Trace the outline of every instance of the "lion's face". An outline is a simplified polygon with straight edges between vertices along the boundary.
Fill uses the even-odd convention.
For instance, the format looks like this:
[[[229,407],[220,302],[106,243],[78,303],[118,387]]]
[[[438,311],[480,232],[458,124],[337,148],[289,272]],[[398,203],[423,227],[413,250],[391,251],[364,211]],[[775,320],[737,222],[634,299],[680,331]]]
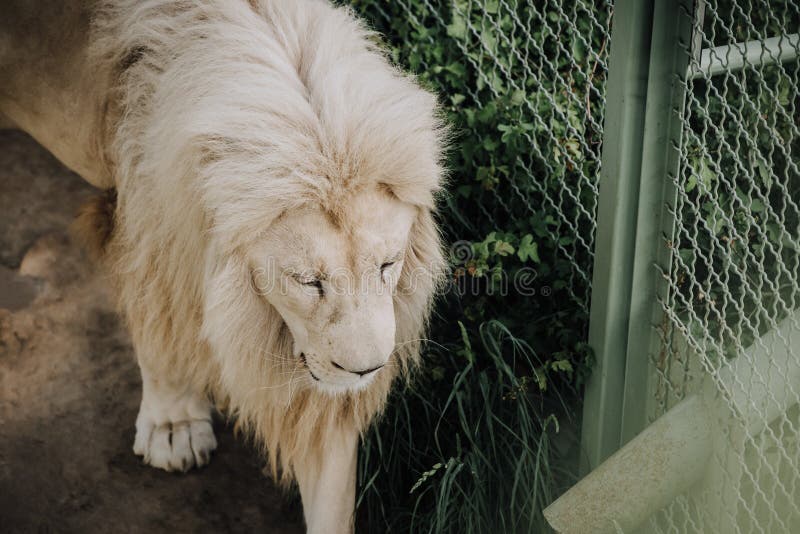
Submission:
[[[402,202],[381,189],[360,193],[348,201],[340,212],[325,212],[321,207],[310,206],[284,214],[272,225],[264,239],[251,253],[251,267],[256,287],[267,301],[281,314],[293,338],[294,357],[316,386],[325,391],[334,393],[360,389],[368,385],[388,362],[395,347],[395,323],[394,294],[402,268],[410,230],[416,215],[416,208]]]

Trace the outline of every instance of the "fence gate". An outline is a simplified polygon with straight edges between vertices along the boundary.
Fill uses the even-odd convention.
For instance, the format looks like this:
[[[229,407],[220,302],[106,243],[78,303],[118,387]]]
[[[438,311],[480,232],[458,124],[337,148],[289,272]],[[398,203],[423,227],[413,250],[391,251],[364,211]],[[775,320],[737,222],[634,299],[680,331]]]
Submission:
[[[545,514],[557,532],[763,532],[800,532],[800,215],[800,8],[796,0],[619,0],[614,5],[593,287],[590,338],[600,365],[586,392],[583,438],[585,478],[549,507]]]

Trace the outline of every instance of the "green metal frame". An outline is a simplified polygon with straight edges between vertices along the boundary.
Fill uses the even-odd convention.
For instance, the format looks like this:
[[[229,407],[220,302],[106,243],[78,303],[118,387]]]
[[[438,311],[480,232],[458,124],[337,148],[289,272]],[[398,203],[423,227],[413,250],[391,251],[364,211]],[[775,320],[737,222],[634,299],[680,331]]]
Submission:
[[[703,50],[697,63],[690,66],[688,70],[687,77],[692,79],[715,76],[727,72],[731,72],[742,69],[746,64],[753,65],[766,65],[778,62],[784,63],[796,60],[800,46],[800,34],[795,33],[773,37],[762,41],[751,41],[716,47],[712,49]]]
[[[654,264],[664,265],[669,251],[665,249],[663,235],[670,235],[672,223],[664,204],[674,196],[669,175],[677,170],[677,140],[680,134],[678,111],[682,110],[685,83],[684,78],[689,61],[692,0],[619,0],[615,5],[603,148],[589,340],[597,359],[596,367],[585,391],[582,434],[581,473],[589,472],[645,427],[650,350],[655,340],[653,324],[657,324],[656,296],[661,289]]]
[[[674,221],[670,207],[675,205],[677,195],[674,178],[679,169],[682,124],[681,117],[685,105],[686,93],[685,75],[693,53],[699,54],[699,50],[693,50],[692,29],[692,0],[664,0],[656,3],[654,17],[646,111],[632,285],[636,289],[632,293],[626,356],[625,384],[620,439],[620,446],[626,444],[648,425],[646,409],[653,390],[649,387],[650,371],[650,356],[658,351],[660,343],[655,327],[661,324],[663,315],[657,300],[666,300],[666,284],[657,266],[668,272],[671,252],[668,245],[674,233]]]

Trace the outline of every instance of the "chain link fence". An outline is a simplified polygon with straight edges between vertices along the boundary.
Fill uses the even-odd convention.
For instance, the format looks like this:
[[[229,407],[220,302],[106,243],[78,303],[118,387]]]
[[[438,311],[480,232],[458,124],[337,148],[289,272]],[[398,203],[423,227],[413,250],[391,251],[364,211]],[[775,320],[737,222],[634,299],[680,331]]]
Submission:
[[[459,154],[455,154],[455,169],[471,172],[470,176],[457,176],[452,197],[448,201],[446,221],[451,239],[482,239],[486,228],[532,227],[539,232],[532,237],[557,236],[551,243],[544,243],[542,254],[551,254],[544,263],[557,269],[560,280],[555,289],[566,292],[574,303],[588,314],[595,230],[612,2],[584,0],[530,2],[526,0],[454,0],[447,2],[408,0],[387,3],[356,0],[349,2],[387,36],[428,50],[415,52],[394,59],[440,90],[456,87],[457,92],[442,94],[444,104],[456,117],[455,134]]]
[[[678,42],[690,64],[673,79],[652,79],[661,72],[652,57],[669,58],[671,51],[611,50],[612,1],[453,0],[441,3],[427,0],[399,0],[390,3],[356,0],[350,3],[394,43],[394,58],[436,89],[456,126],[456,152],[451,155],[454,178],[444,215],[449,238],[479,242],[498,229],[521,236],[529,231],[538,246],[537,268],[555,292],[553,302],[576,307],[575,325],[588,322],[598,224],[602,148],[620,132],[603,130],[606,107],[624,96],[606,93],[610,54],[642,54],[645,70],[651,52],[647,106],[670,101],[670,134],[661,138],[645,130],[662,126],[660,120],[643,123],[646,135],[662,143],[643,151],[674,153],[674,162],[665,163],[666,215],[643,213],[640,196],[638,220],[669,220],[669,229],[652,243],[662,251],[646,258],[646,276],[658,275],[658,287],[637,310],[654,309],[659,323],[636,344],[631,329],[650,320],[629,315],[607,321],[623,343],[607,344],[628,359],[623,416],[633,423],[617,422],[623,442],[689,397],[712,409],[712,455],[699,481],[648,520],[648,532],[800,532],[800,187],[800,6],[792,0],[702,0],[673,2],[692,23],[689,38]],[[615,410],[613,386],[593,395],[607,414]],[[618,436],[601,436],[606,416],[596,426],[598,459]],[[620,2],[634,20],[650,20],[634,2]],[[652,96],[654,84],[674,85],[673,93]],[[635,302],[638,286],[616,294]],[[496,253],[506,238],[493,237],[488,242]],[[648,359],[635,352],[645,344],[651,347]],[[642,228],[631,231],[638,252]],[[618,289],[604,283],[603,300]],[[585,340],[587,329],[578,327],[572,332]],[[474,269],[474,264],[456,262],[455,268]],[[513,254],[523,246],[519,238],[510,249]],[[641,261],[632,266],[634,285]],[[641,375],[645,384],[630,386]],[[663,16],[653,24],[670,24]],[[613,279],[616,263],[606,273]]]
[[[587,344],[589,305],[594,255],[612,9],[611,0],[451,0],[443,3],[426,0],[348,0],[348,4],[381,34],[392,60],[438,94],[453,133],[453,148],[448,156],[449,182],[440,215],[447,243],[451,243],[452,285],[464,294],[445,294],[438,303],[424,360],[427,367],[419,398],[412,392],[393,400],[376,435],[367,439],[361,455],[363,504],[372,525],[383,525],[385,530],[438,532],[541,531],[544,527],[541,512],[562,486],[575,482],[571,464],[577,448],[577,420],[581,386],[592,365]],[[386,435],[395,436],[391,450],[381,444]]]
[[[683,83],[686,103],[680,114],[679,170],[673,177],[677,197],[672,213],[675,230],[665,244],[671,251],[671,263],[662,273],[668,287],[660,304],[664,313],[659,329],[660,347],[652,356],[651,422],[692,393],[702,393],[719,407],[716,417],[719,432],[707,478],[694,491],[679,498],[650,521],[657,532],[800,532],[800,422],[797,406],[800,383],[800,208],[800,65],[797,59],[800,49],[800,7],[793,1],[762,1],[698,0],[694,6],[690,65]]]

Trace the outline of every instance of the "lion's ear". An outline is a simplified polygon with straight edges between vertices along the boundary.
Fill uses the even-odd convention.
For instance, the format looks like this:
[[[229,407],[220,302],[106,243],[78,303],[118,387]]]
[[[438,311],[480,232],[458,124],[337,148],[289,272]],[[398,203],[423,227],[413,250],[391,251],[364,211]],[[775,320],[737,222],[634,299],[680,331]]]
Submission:
[[[397,343],[400,347],[399,354],[403,369],[409,364],[417,363],[419,354],[419,340],[424,337],[428,317],[433,300],[443,281],[446,270],[445,260],[443,255],[441,237],[432,212],[426,208],[419,208],[419,212],[410,232],[403,269],[398,285],[395,306],[397,333]]]

